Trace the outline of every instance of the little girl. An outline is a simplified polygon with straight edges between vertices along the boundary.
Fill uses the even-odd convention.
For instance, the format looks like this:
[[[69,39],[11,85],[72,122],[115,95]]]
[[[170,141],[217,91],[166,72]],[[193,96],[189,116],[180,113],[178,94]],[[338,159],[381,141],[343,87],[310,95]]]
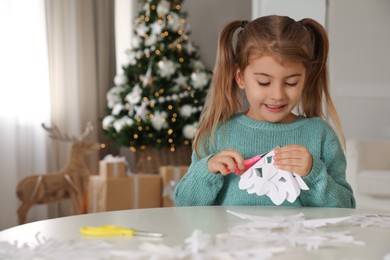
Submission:
[[[177,206],[232,205],[274,205],[268,196],[258,196],[239,189],[240,176],[231,172],[243,173],[244,169],[244,161],[278,146],[275,151],[274,162],[277,168],[299,174],[310,189],[301,191],[299,198],[292,202],[284,201],[282,205],[288,206],[337,207],[355,208],[355,201],[352,190],[345,177],[346,161],[343,149],[339,137],[345,143],[339,118],[329,93],[327,64],[328,48],[328,40],[326,31],[317,21],[307,18],[299,21],[283,16],[265,16],[249,22],[234,21],[228,24],[223,30],[220,36],[217,56],[212,83],[193,145],[192,162],[187,172],[175,189],[174,197]],[[331,122],[325,121],[325,114],[330,114]],[[335,125],[338,135],[329,124]],[[327,108],[326,113],[323,111],[324,101]],[[244,105],[248,106],[244,111],[240,112]]]

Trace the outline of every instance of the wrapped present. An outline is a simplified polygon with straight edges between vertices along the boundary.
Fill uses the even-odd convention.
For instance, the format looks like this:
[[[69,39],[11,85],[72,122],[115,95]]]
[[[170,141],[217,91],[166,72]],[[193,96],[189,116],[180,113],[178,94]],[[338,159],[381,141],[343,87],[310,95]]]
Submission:
[[[89,181],[87,197],[88,203],[88,213],[118,210],[161,207],[161,176],[154,174],[133,174],[127,177],[109,178],[104,178],[98,175],[94,175],[90,176]]]
[[[162,193],[162,206],[165,207],[170,207],[174,206],[173,193],[175,188],[177,184],[187,171],[189,166],[163,166],[159,167],[159,173],[161,177],[162,181],[163,192]]]
[[[123,177],[127,176],[126,172],[127,166],[127,162],[125,158],[125,157],[114,156],[110,154],[108,154],[102,159],[104,160],[99,161],[99,175],[105,178]]]

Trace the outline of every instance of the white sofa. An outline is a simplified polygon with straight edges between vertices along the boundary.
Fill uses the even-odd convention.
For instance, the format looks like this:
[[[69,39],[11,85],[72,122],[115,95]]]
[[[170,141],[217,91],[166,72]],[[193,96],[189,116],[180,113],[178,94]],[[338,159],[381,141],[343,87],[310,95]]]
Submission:
[[[347,166],[347,179],[353,189],[358,209],[371,209],[389,211],[390,213],[390,140],[384,139],[349,139],[347,142],[346,152]]]

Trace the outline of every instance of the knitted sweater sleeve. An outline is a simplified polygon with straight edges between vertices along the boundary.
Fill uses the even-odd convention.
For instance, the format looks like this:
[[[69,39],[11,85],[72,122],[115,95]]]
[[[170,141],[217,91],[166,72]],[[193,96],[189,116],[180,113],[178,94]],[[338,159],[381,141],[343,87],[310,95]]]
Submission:
[[[180,181],[176,187],[174,193],[174,201],[177,206],[201,206],[214,205],[216,204],[217,196],[219,192],[223,185],[224,179],[223,175],[217,174],[213,174],[209,172],[207,163],[212,154],[205,157],[199,159],[194,151],[192,154],[192,162],[187,172]]]
[[[311,172],[307,176],[303,178],[306,183],[310,188],[310,190],[304,191],[301,192],[300,199],[304,206],[323,207],[331,207],[354,208],[357,206],[356,205],[351,186],[347,182],[345,177],[346,167],[346,162],[344,153],[338,141],[336,136],[329,142],[327,142],[323,148],[323,153],[322,158],[313,157],[313,164]]]

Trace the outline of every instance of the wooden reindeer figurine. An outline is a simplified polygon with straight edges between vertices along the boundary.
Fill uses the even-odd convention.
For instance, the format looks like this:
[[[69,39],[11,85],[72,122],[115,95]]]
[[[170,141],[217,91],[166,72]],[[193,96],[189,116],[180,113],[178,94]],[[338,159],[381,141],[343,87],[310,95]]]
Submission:
[[[20,181],[17,187],[17,196],[22,203],[18,210],[18,218],[19,224],[26,223],[27,215],[30,208],[36,204],[46,204],[60,201],[71,198],[74,214],[80,214],[82,203],[82,197],[87,188],[87,184],[90,173],[85,161],[85,155],[100,149],[100,144],[93,142],[88,142],[83,140],[93,129],[91,123],[88,123],[83,133],[77,138],[61,133],[56,126],[50,128],[42,124],[42,127],[47,131],[52,139],[72,142],[70,157],[66,166],[58,172],[48,173],[44,175],[37,175],[29,176]]]

